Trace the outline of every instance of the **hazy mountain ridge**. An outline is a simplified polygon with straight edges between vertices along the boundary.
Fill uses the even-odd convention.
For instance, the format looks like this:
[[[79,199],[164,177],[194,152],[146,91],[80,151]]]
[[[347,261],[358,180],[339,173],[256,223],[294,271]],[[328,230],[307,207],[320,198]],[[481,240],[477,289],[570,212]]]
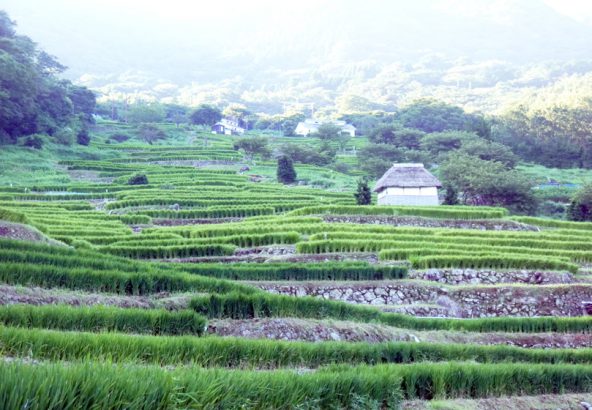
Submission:
[[[499,93],[506,98],[527,89],[547,86],[566,76],[584,74],[592,70],[589,40],[592,36],[592,26],[567,17],[538,0],[512,1],[508,0],[486,1],[424,0],[412,2],[370,1],[362,2],[351,0],[346,2],[324,1],[286,6],[285,10],[270,3],[269,13],[257,15],[244,8],[242,16],[197,14],[176,22],[123,7],[115,16],[99,6],[73,20],[66,13],[76,14],[81,5],[57,2],[55,13],[64,13],[58,20],[47,19],[36,6],[25,2],[14,6],[27,34],[37,39],[70,68],[66,75],[98,91],[106,98],[156,99],[193,105],[204,101],[216,103],[243,102],[263,111],[279,112],[285,103],[314,103],[320,106],[333,104],[343,95],[358,95],[388,107],[431,93],[472,109],[491,111],[499,108]]]

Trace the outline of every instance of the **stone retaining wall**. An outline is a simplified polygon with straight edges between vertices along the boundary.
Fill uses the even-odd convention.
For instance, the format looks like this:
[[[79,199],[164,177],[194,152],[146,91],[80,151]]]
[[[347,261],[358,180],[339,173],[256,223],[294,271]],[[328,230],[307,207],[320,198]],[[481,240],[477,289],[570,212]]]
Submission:
[[[399,305],[436,305],[444,308],[438,316],[461,317],[526,316],[579,316],[584,314],[583,302],[592,300],[592,285],[584,284],[560,285],[538,285],[528,286],[520,285],[498,286],[447,286],[425,283],[415,283],[411,281],[347,282],[282,283],[278,282],[249,282],[254,286],[272,293],[296,296],[312,296],[328,299],[339,300],[351,303],[372,305],[389,310],[396,310]],[[427,315],[431,316],[435,310],[431,308]],[[418,309],[415,313],[421,316],[422,310]]]
[[[409,278],[414,279],[432,281],[450,285],[471,284],[488,284],[511,283],[540,284],[562,284],[574,282],[573,275],[568,272],[550,272],[542,271],[520,270],[497,271],[489,269],[430,269],[426,270],[409,270]]]

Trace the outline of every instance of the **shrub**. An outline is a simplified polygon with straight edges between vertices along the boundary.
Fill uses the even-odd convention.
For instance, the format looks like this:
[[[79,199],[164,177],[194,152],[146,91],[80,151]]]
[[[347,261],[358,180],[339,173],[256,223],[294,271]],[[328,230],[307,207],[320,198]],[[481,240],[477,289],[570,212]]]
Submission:
[[[135,174],[128,179],[128,185],[145,185],[149,183],[148,180],[147,176],[144,174]]]
[[[43,147],[43,141],[39,136],[35,135],[27,137],[23,145],[26,147],[28,147],[36,149],[42,149]]]
[[[86,129],[82,129],[77,135],[77,143],[80,145],[88,146],[90,143],[91,138],[87,130]]]
[[[119,143],[129,140],[131,137],[130,135],[121,133],[114,133],[108,138],[111,140],[113,140]]]
[[[567,216],[569,220],[574,221],[584,222],[588,222],[592,221],[592,184],[585,186],[576,193],[572,199],[567,210]]]

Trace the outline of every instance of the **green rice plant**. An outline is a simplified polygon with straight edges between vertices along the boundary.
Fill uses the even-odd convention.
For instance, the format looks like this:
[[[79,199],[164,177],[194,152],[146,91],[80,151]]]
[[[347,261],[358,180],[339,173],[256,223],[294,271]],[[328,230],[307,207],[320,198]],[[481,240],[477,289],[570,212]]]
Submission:
[[[94,331],[113,331],[158,334],[188,334],[201,335],[205,328],[206,322],[205,318],[189,310],[174,312],[163,310],[127,309],[101,306],[85,307],[73,307],[61,305],[32,306],[28,305],[6,305],[0,307],[0,323],[5,325],[36,328],[45,328],[65,330]]]
[[[404,215],[437,218],[462,219],[476,219],[503,218],[509,213],[505,208],[487,207],[449,206],[419,206],[415,207],[403,206],[334,206],[328,205],[302,208],[289,213],[289,215],[305,215],[326,214],[349,215],[388,215],[399,216]]]
[[[519,362],[557,364],[592,364],[592,349],[533,349],[501,345],[485,346],[467,344],[398,342],[374,343],[329,342],[317,343],[213,337],[196,338],[191,336],[153,336],[112,333],[95,333],[9,327],[0,327],[0,354],[12,357],[25,357],[41,360],[79,361],[89,357],[99,361],[129,362],[175,366],[188,365],[204,367],[259,368],[274,369],[284,367],[300,367],[315,368],[331,364],[363,364],[433,362],[471,360],[481,363]]]
[[[132,258],[137,258],[152,259],[156,258],[160,259],[175,258],[200,257],[207,256],[225,256],[232,255],[237,247],[231,245],[217,244],[209,244],[207,245],[195,245],[161,246],[113,246],[111,245],[102,247],[101,249],[114,255]]]
[[[170,292],[187,291],[224,293],[235,290],[244,293],[258,292],[255,288],[227,281],[204,277],[184,272],[178,266],[168,265],[156,265],[122,258],[84,249],[72,249],[22,241],[0,240],[0,282],[16,285],[31,285],[49,287],[59,287],[97,292],[140,295],[162,292]]]
[[[239,217],[258,215],[274,214],[275,209],[271,207],[261,206],[218,206],[220,207],[213,206],[211,207],[177,211],[171,210],[146,210],[136,211],[140,214],[158,218],[182,219],[197,218],[216,218]]]
[[[12,222],[25,224],[29,224],[30,223],[28,219],[25,215],[25,214],[8,209],[0,208],[0,220],[2,220]]]
[[[166,410],[174,408],[172,396],[174,387],[172,378],[158,368],[131,368],[122,366],[114,368],[108,364],[100,365],[91,363],[74,365],[66,367],[59,363],[49,364],[41,364],[33,366],[19,363],[9,364],[3,361],[0,365],[0,405],[5,409],[58,410],[72,410],[98,408],[120,410],[136,410],[145,409]]]
[[[371,280],[402,279],[407,277],[408,268],[404,266],[373,265],[366,262],[326,262],[322,263],[276,263],[254,264],[250,263],[242,264],[184,264],[181,268],[185,271],[205,276],[237,280],[268,280],[273,281],[286,280],[293,281],[316,280]]]
[[[523,216],[514,216],[510,219],[523,223],[542,227],[551,228],[559,228],[579,230],[592,230],[592,223],[588,222],[584,222],[564,221],[544,218],[540,218]]]
[[[504,269],[522,269],[553,270],[558,271],[565,270],[576,274],[580,266],[576,264],[562,260],[550,258],[519,256],[508,254],[472,255],[468,254],[466,255],[443,255],[414,257],[410,258],[413,267],[417,269],[446,268],[466,268],[477,269],[481,268]]]
[[[385,369],[375,373],[369,368],[340,369],[340,371],[312,372],[277,371],[271,372],[207,369],[176,369],[168,371],[156,366],[144,366],[101,364],[90,362],[65,366],[58,364],[43,364],[33,365],[1,362],[0,367],[0,402],[12,409],[23,408],[38,410],[71,410],[84,408],[129,409],[256,409],[300,408],[313,409],[341,408],[345,409],[398,408],[401,398],[399,386],[401,382],[396,373]]]
[[[487,398],[500,396],[575,393],[588,393],[592,388],[592,367],[583,365],[438,363],[421,363],[406,365],[348,366],[333,366],[313,372],[234,370],[183,368],[168,371],[155,366],[143,366],[88,363],[72,363],[67,366],[56,364],[31,364],[1,362],[0,367],[0,398],[12,408],[55,409],[68,409],[98,407],[124,409],[148,408],[165,409],[177,408],[262,409],[293,408],[324,409],[329,408],[399,408],[401,399]]]

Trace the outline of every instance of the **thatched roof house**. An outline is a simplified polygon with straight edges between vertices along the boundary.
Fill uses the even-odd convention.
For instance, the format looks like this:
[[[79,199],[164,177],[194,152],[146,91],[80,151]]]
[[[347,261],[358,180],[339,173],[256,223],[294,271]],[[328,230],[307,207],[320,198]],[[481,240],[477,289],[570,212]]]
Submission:
[[[428,171],[424,168],[423,164],[415,163],[403,163],[399,164],[394,164],[377,182],[374,190],[378,195],[378,205],[439,205],[437,189],[441,187],[440,181]]]

